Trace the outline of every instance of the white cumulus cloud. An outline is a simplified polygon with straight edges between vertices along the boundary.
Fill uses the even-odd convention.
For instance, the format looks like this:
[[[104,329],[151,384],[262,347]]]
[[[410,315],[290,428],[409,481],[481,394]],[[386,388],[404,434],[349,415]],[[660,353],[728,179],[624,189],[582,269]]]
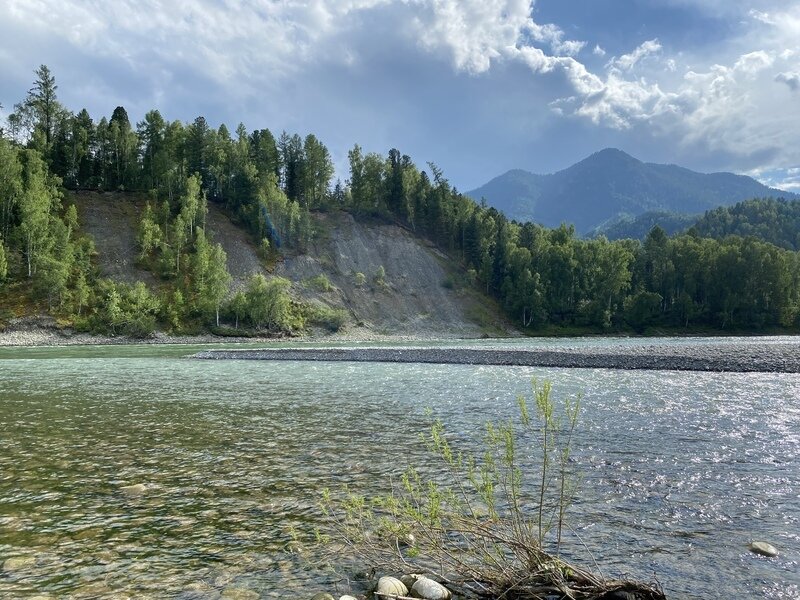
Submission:
[[[624,71],[630,71],[638,63],[649,56],[659,53],[662,47],[656,38],[644,42],[630,53],[621,56],[610,61],[609,66]]]

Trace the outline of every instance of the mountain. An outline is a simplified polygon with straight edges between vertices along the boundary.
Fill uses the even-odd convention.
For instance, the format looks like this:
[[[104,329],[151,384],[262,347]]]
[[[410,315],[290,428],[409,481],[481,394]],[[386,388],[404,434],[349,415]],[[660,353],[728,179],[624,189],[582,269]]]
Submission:
[[[772,196],[794,199],[800,196],[765,186],[750,177],[728,173],[703,174],[679,166],[645,163],[618,149],[608,148],[594,154],[564,170],[549,175],[539,175],[520,170],[513,170],[466,194],[477,200],[485,198],[488,204],[502,211],[511,218],[521,221],[534,221],[553,228],[564,222],[574,224],[579,233],[584,234],[623,217],[635,217],[647,212],[668,212],[686,214],[700,213],[719,206],[726,206],[749,198]]]

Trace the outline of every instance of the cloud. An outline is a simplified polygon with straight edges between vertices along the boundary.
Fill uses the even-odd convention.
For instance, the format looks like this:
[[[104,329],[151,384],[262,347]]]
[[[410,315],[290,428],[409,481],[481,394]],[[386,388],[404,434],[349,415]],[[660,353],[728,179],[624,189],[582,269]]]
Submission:
[[[800,193],[800,167],[791,167],[789,168],[758,168],[747,172],[746,174],[751,176],[767,186],[796,193]]]
[[[753,75],[761,71],[770,67],[774,62],[774,57],[762,50],[760,50],[741,55],[734,65],[734,70],[749,75]]]
[[[550,47],[552,52],[557,55],[568,56],[573,56],[579,53],[586,45],[586,41],[564,40],[565,32],[553,24],[538,25],[530,19],[527,25],[527,29],[531,37],[534,41],[547,43]]]
[[[663,48],[656,38],[644,42],[630,53],[613,59],[608,64],[609,67],[623,71],[629,71],[634,67],[642,60],[649,56],[659,53]]]
[[[174,0],[117,0],[113,2],[87,2],[83,0],[6,0],[0,7],[0,23],[45,39],[61,39],[74,51],[122,65],[151,86],[154,94],[174,95],[176,86],[191,77],[218,90],[235,90],[236,95],[261,100],[281,91],[285,82],[300,81],[307,69],[333,64],[344,69],[357,69],[370,48],[363,44],[367,23],[384,23],[396,54],[415,48],[451,64],[457,72],[473,75],[488,74],[498,63],[524,64],[535,77],[550,77],[562,91],[547,98],[553,111],[564,118],[576,118],[620,132],[640,127],[648,135],[668,136],[686,146],[700,147],[734,156],[761,156],[766,161],[800,162],[800,151],[794,142],[800,135],[799,108],[786,102],[787,90],[800,91],[800,44],[800,6],[766,0],[753,10],[746,0],[666,0],[671,3],[744,21],[744,33],[727,47],[715,49],[714,57],[671,52],[669,40],[646,39],[601,66],[591,69],[579,59],[588,41],[570,39],[558,24],[536,22],[533,0]],[[595,43],[591,53],[602,58],[607,51]]]
[[[113,2],[89,3],[78,0],[9,0],[5,10],[18,27],[63,39],[71,45],[95,56],[112,57],[138,69],[149,69],[155,58],[178,69],[187,67],[202,72],[221,83],[250,78],[253,74],[268,71],[274,77],[294,72],[305,63],[321,56],[327,56],[325,41],[338,32],[353,14],[386,5],[390,0],[350,0],[339,2],[316,0],[301,2],[186,0],[163,2],[156,0],[117,0]]]
[[[794,92],[800,91],[800,73],[796,72],[782,72],[775,76],[775,81],[779,82],[784,83]]]
[[[489,70],[493,61],[500,59],[515,46],[531,22],[529,2],[516,0],[488,0],[484,2],[479,0],[432,0],[418,3],[422,9],[414,19],[415,30],[423,47],[430,51],[444,50],[451,54],[455,68],[475,74],[483,73]]]

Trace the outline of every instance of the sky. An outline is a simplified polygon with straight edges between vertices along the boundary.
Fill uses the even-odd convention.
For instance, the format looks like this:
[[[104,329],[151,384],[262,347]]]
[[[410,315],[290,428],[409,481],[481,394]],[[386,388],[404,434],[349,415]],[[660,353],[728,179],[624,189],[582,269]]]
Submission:
[[[37,66],[47,64],[57,79],[59,100],[75,113],[85,107],[97,121],[121,104],[135,122],[156,107],[166,119],[190,122],[202,114],[214,127],[224,122],[232,132],[240,121],[248,128],[317,135],[330,149],[339,176],[347,178],[347,151],[355,144],[384,155],[394,146],[422,167],[431,160],[459,190],[469,190],[514,167],[542,174],[562,169],[603,148],[615,146],[647,162],[673,163],[703,172],[730,171],[751,175],[773,186],[800,192],[800,0],[0,0],[0,119],[30,90]]]

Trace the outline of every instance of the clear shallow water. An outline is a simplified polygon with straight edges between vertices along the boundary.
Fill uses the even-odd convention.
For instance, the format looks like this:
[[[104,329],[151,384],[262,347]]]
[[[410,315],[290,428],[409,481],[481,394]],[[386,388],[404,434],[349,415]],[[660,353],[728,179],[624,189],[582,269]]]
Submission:
[[[307,528],[320,519],[316,503],[323,487],[384,491],[406,464],[426,461],[416,436],[427,427],[426,408],[430,406],[460,443],[473,444],[487,420],[513,416],[516,396],[529,390],[531,377],[553,379],[557,396],[583,392],[584,400],[576,453],[584,480],[570,519],[605,573],[659,579],[670,598],[800,598],[800,375],[693,373],[418,365],[220,361],[190,361],[179,358],[197,348],[172,346],[44,349],[0,349],[0,558],[31,557],[28,566],[0,573],[0,598],[33,596],[214,598],[230,587],[251,589],[266,597],[278,597],[288,588],[307,595],[325,589],[324,578],[285,550],[292,527]],[[486,341],[481,345],[619,345],[632,341],[597,339]],[[750,539],[770,540],[782,553],[776,560],[757,557],[745,548]],[[141,497],[125,496],[119,487],[142,482],[153,488]],[[701,338],[670,343],[703,344]]]

